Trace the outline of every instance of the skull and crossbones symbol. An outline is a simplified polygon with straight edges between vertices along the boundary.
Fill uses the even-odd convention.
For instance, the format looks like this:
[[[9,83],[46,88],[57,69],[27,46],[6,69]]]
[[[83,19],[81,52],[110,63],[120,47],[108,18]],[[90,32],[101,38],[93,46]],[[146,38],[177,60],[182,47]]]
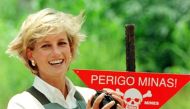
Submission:
[[[119,93],[120,93],[121,97],[122,95],[126,103],[126,107],[124,108],[129,109],[139,109],[139,107],[143,100],[143,98],[150,97],[152,97],[152,94],[150,90],[146,91],[148,92],[142,95],[140,91],[139,90],[135,88],[133,88],[126,90],[125,93],[123,93],[118,89],[115,90]]]

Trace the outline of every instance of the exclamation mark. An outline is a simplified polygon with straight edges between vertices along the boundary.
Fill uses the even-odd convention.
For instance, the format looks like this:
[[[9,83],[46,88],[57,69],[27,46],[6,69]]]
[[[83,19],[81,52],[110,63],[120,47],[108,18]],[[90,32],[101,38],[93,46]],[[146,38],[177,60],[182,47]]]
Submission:
[[[175,79],[175,87],[177,87],[177,79]]]

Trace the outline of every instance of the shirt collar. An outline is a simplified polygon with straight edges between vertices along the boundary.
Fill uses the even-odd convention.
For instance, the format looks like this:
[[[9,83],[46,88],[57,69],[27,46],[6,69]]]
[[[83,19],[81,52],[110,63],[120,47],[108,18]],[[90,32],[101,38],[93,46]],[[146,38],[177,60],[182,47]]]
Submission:
[[[50,102],[55,103],[57,103],[63,106],[63,107],[70,108],[75,108],[77,105],[76,98],[75,100],[74,93],[75,95],[76,90],[72,82],[67,78],[66,79],[66,83],[68,90],[68,94],[67,96],[65,100],[65,98],[59,89],[56,88],[43,80],[37,76],[36,75],[34,81],[33,86],[46,96]]]

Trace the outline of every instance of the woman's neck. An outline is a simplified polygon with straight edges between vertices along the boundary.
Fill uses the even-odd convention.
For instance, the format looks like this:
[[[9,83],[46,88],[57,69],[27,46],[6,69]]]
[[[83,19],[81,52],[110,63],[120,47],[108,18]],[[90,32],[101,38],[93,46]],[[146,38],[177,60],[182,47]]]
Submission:
[[[55,87],[61,91],[65,98],[65,100],[68,94],[68,89],[66,84],[65,77],[60,77],[52,78],[54,77],[50,78],[45,78],[41,77],[42,79],[51,85]]]

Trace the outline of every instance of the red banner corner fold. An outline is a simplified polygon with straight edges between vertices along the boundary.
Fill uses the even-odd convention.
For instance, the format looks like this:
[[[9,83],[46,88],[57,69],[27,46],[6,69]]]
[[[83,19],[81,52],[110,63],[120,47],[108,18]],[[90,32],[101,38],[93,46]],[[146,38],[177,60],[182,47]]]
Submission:
[[[158,109],[165,103],[173,96],[185,85],[190,81],[190,75],[180,74],[174,74],[158,73],[138,72],[114,71],[94,70],[81,70],[75,69],[74,71],[88,87],[97,90],[101,90],[104,88],[110,88],[119,92],[124,100],[125,100],[126,104],[125,108],[128,109]]]

